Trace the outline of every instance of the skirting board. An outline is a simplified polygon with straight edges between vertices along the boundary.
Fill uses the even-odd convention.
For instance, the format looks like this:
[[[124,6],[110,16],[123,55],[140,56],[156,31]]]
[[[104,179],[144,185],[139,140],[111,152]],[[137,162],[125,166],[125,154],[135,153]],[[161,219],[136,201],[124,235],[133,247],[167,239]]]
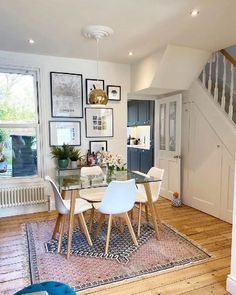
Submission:
[[[235,295],[236,295],[236,279],[230,275],[228,275],[226,285],[226,289],[230,294]]]

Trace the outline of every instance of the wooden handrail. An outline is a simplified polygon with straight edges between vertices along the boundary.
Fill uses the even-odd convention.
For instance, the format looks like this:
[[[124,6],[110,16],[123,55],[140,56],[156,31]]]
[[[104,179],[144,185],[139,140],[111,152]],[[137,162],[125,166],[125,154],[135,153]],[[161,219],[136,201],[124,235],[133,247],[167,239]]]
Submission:
[[[235,57],[233,57],[224,49],[220,50],[220,51],[230,63],[232,63],[235,68],[236,66],[236,60],[233,58]]]

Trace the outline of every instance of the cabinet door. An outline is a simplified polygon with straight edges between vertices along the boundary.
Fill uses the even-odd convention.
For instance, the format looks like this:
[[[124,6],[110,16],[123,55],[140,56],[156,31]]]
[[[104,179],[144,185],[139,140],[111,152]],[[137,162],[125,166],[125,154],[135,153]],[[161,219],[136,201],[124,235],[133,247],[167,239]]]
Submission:
[[[147,173],[154,164],[153,161],[153,149],[151,148],[150,150],[146,150],[144,149],[140,150],[140,166],[139,171],[144,172],[142,173]]]
[[[138,111],[138,124],[143,125],[150,124],[150,101],[137,101]]]
[[[133,170],[139,170],[139,150],[135,148],[129,148],[128,155],[129,153],[128,169]]]
[[[128,101],[128,126],[133,126],[137,124],[138,119],[137,116],[138,118],[137,102],[135,101]]]

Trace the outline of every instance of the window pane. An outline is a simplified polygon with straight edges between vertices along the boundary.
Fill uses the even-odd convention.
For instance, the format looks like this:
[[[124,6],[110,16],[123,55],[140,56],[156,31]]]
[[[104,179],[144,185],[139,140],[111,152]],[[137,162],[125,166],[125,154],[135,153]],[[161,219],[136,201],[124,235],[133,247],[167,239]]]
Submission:
[[[161,104],[160,107],[160,122],[159,126],[160,125],[159,129],[160,137],[160,150],[165,150],[166,148],[166,134],[165,130],[166,130],[165,126],[166,116],[166,104]]]
[[[8,73],[0,70],[0,123],[14,123],[33,122],[37,122],[37,106],[36,102],[37,98],[36,96],[35,81],[35,76],[28,74]]]
[[[35,128],[0,128],[0,178],[6,177],[10,177],[29,176],[37,175],[37,151],[36,132]]]
[[[170,102],[169,107],[169,150],[171,151],[175,151],[176,149],[176,102]]]

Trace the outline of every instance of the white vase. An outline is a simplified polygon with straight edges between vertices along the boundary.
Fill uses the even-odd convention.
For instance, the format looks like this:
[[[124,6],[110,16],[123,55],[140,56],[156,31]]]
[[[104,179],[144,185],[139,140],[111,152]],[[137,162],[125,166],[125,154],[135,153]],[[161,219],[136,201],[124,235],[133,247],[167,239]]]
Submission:
[[[77,168],[77,161],[71,161],[71,168]]]

